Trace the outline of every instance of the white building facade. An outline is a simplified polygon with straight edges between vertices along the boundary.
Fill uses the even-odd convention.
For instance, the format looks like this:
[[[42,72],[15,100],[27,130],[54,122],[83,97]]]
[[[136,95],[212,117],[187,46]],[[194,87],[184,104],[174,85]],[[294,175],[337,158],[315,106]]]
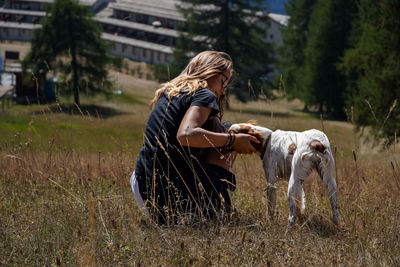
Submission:
[[[46,15],[45,8],[46,10],[46,5],[54,2],[54,0],[5,0],[3,5],[0,9],[0,40],[21,41],[29,41],[33,36],[33,30],[41,26],[41,22]],[[81,0],[78,2],[88,7],[95,12],[105,7],[111,0]]]
[[[151,64],[165,64],[172,61],[173,48],[179,35],[178,25],[185,22],[184,18],[181,13],[177,10],[176,5],[180,2],[172,0],[149,0],[145,1],[137,0],[121,0],[114,3],[110,3],[108,7],[96,15],[95,20],[99,22],[103,30],[102,38],[113,43],[112,48],[110,52],[116,55],[122,56],[135,61],[145,62]]]
[[[165,64],[173,61],[173,48],[179,35],[178,27],[186,21],[175,5],[181,3],[177,0],[79,0],[80,3],[89,7],[96,13],[95,19],[103,29],[102,38],[112,43],[110,53],[136,61],[152,64]],[[33,30],[41,26],[41,22],[45,16],[45,5],[54,2],[54,0],[5,0],[4,5],[0,9],[0,40],[21,41],[29,41],[33,36]],[[281,28],[286,25],[288,16],[269,14],[270,22],[270,28],[266,39],[278,46],[282,44]]]

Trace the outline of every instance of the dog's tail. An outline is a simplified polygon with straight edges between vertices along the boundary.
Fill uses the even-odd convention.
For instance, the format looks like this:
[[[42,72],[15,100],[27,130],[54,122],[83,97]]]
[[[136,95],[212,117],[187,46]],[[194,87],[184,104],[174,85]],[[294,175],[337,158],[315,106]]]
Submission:
[[[301,157],[303,164],[307,165],[306,161],[309,164],[316,164],[318,169],[324,168],[328,165],[333,162],[333,159],[329,148],[330,147],[325,145],[318,140],[314,140],[308,144],[309,150],[303,153],[302,153]]]

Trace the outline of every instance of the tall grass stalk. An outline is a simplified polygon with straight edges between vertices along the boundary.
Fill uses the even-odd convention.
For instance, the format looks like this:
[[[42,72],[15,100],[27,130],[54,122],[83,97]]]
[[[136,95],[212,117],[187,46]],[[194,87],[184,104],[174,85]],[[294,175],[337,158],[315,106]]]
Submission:
[[[147,109],[138,105],[139,113],[116,115],[109,120],[87,115],[84,109],[74,115],[59,112],[59,107],[24,113],[21,127],[19,118],[1,117],[0,123],[11,130],[0,129],[5,134],[0,137],[0,264],[5,266],[66,265],[102,266],[207,265],[251,266],[326,265],[374,266],[379,265],[400,266],[400,167],[392,150],[378,156],[362,155],[356,150],[352,153],[352,148],[357,145],[351,131],[351,127],[343,128],[329,121],[323,121],[324,128],[334,146],[341,224],[337,229],[330,220],[331,210],[322,181],[314,173],[304,184],[307,201],[307,207],[304,219],[290,235],[285,235],[288,214],[287,193],[288,182],[280,180],[275,184],[277,193],[276,216],[271,222],[266,219],[265,179],[261,161],[257,155],[238,156],[233,170],[237,178],[237,190],[231,194],[233,205],[236,209],[236,216],[226,223],[218,223],[207,221],[170,227],[158,227],[138,209],[129,182],[143,136],[125,135],[143,129],[144,119],[140,120]],[[295,130],[320,127],[321,123],[318,119],[287,118],[275,112],[277,127]],[[243,121],[247,118],[257,119],[261,125],[269,123],[270,117],[262,113],[247,113],[244,106],[240,113],[227,112],[227,117]],[[91,142],[102,143],[100,147],[87,145]]]

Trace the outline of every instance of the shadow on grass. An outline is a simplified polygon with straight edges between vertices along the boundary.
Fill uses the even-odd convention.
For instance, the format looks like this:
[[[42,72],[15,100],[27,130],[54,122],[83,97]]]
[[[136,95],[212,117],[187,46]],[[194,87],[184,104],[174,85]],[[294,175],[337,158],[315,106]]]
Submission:
[[[112,117],[120,115],[129,114],[118,110],[113,108],[100,106],[96,105],[81,105],[79,109],[75,104],[65,104],[55,105],[57,104],[48,106],[48,108],[41,111],[36,111],[35,114],[43,114],[43,112],[48,113],[60,113],[79,116],[88,116],[98,118],[103,118],[103,119]]]
[[[305,228],[313,232],[322,238],[328,238],[332,236],[337,234],[337,228],[333,223],[318,215],[311,215],[309,218],[308,216],[302,219],[305,221],[301,223],[303,228]]]
[[[299,109],[293,108],[295,109],[291,109],[295,112],[306,114],[311,118],[320,119],[322,118],[323,120],[330,121],[349,121],[347,120],[349,119],[342,115],[340,115],[328,114],[325,112],[321,112],[313,110],[309,110]]]
[[[233,113],[244,113],[249,114],[260,115],[270,117],[272,113],[272,112],[263,110],[259,110],[243,109],[233,108],[229,108],[229,111]],[[294,116],[287,113],[277,112],[273,112],[273,114],[274,117],[287,118],[291,116]]]

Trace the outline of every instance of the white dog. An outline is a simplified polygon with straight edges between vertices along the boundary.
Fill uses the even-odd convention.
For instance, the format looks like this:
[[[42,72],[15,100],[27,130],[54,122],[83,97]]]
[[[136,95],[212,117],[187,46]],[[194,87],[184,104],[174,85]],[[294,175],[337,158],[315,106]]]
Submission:
[[[333,158],[328,138],[323,132],[314,129],[301,132],[274,130],[274,132],[269,129],[255,125],[251,122],[246,123],[233,124],[228,131],[235,133],[247,133],[255,136],[262,142],[256,147],[262,160],[267,182],[268,213],[271,217],[275,211],[276,199],[275,184],[278,176],[289,180],[288,191],[289,215],[288,222],[288,226],[294,225],[296,220],[296,208],[303,214],[305,207],[305,197],[302,184],[313,170],[317,171],[326,187],[332,210],[333,215],[332,220],[337,226],[339,222],[339,217],[337,209],[337,187],[334,175],[335,170]]]

